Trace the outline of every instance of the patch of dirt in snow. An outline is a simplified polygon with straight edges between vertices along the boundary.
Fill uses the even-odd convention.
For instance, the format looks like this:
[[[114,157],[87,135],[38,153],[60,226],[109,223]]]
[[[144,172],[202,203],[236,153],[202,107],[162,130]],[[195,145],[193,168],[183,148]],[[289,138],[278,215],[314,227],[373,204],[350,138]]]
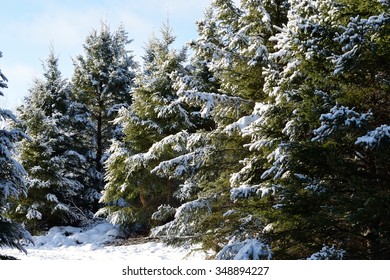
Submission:
[[[137,245],[152,242],[162,243],[162,240],[158,238],[149,237],[145,236],[146,237],[133,237],[125,239],[119,238],[111,242],[108,242],[104,245],[120,246]]]

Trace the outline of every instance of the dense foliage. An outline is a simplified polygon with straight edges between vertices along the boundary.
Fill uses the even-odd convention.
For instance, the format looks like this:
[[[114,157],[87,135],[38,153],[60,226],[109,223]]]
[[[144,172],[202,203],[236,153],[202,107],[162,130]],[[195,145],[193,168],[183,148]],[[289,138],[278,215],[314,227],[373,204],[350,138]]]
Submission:
[[[198,35],[186,48],[175,50],[173,30],[166,24],[161,30],[161,38],[153,36],[146,46],[141,67],[137,68],[126,46],[129,42],[123,27],[113,34],[103,25],[100,33],[95,31],[86,39],[85,54],[74,59],[75,70],[71,85],[61,79],[56,66],[57,60],[50,55],[43,79],[37,81],[21,111],[21,126],[29,137],[19,147],[19,156],[28,173],[26,176],[7,151],[13,148],[6,141],[0,152],[15,168],[10,170],[15,192],[2,191],[1,207],[10,194],[17,195],[25,190],[22,175],[27,177],[28,198],[13,198],[14,203],[27,204],[7,211],[13,213],[43,218],[45,226],[80,219],[74,210],[81,209],[84,217],[89,210],[119,224],[130,233],[143,233],[161,237],[173,244],[202,243],[205,249],[214,249],[216,259],[388,259],[390,255],[390,99],[390,27],[389,2],[385,0],[240,0],[214,0],[197,25]],[[21,132],[3,131],[14,141]],[[2,118],[14,118],[9,112],[0,111]]]
[[[153,36],[145,48],[144,62],[143,67],[138,73],[136,81],[137,85],[133,92],[133,102],[130,108],[122,108],[114,123],[123,126],[124,139],[111,143],[111,155],[106,162],[107,172],[107,183],[103,192],[102,202],[108,204],[105,208],[101,209],[98,214],[107,215],[112,222],[124,224],[137,231],[149,230],[151,225],[151,215],[162,204],[174,204],[173,194],[176,190],[179,182],[168,177],[161,178],[150,172],[158,163],[181,152],[181,146],[177,144],[186,134],[185,130],[193,130],[196,126],[196,120],[187,109],[181,105],[173,85],[175,76],[183,76],[186,71],[183,64],[187,57],[185,48],[178,51],[174,50],[171,46],[175,39],[169,26],[164,25],[161,31],[161,39]]]
[[[15,143],[25,136],[20,130],[15,129],[9,130],[4,127],[4,122],[10,121],[13,122],[17,122],[16,118],[11,111],[0,108],[0,248],[6,246],[19,249],[20,251],[25,251],[20,242],[20,239],[31,240],[31,236],[24,228],[21,224],[16,223],[7,217],[7,211],[9,207],[9,201],[12,197],[14,199],[26,194],[26,187],[24,177],[25,171],[21,164],[15,159],[14,155]],[[7,88],[7,78],[0,70],[0,96],[3,96],[2,88]],[[0,58],[2,57],[2,53],[0,51]],[[0,259],[4,256],[0,255]]]
[[[103,166],[109,155],[109,148],[112,140],[122,138],[119,125],[115,125],[111,122],[115,119],[119,109],[123,107],[128,108],[132,101],[131,91],[134,85],[134,69],[136,65],[131,54],[127,47],[131,42],[122,26],[112,33],[106,24],[102,24],[100,31],[94,30],[86,39],[84,46],[84,55],[77,56],[74,60],[74,74],[72,79],[73,87],[73,98],[79,104],[80,111],[79,115],[88,123],[78,132],[84,135],[83,143],[89,147],[85,156],[91,167],[87,176],[89,181],[86,189],[85,198],[90,205],[92,210],[96,211],[99,207],[98,201],[105,183],[104,179],[105,171]]]
[[[20,122],[18,126],[29,136],[20,143],[19,159],[27,172],[26,183],[28,190],[27,196],[15,200],[10,216],[24,223],[31,232],[37,233],[44,229],[48,229],[55,225],[68,225],[77,224],[86,219],[88,215],[80,205],[86,183],[84,179],[87,166],[86,158],[83,154],[82,143],[76,127],[86,125],[76,117],[75,112],[76,105],[71,99],[71,85],[63,79],[58,68],[58,60],[52,51],[44,65],[43,79],[36,79],[24,104],[18,108]]]

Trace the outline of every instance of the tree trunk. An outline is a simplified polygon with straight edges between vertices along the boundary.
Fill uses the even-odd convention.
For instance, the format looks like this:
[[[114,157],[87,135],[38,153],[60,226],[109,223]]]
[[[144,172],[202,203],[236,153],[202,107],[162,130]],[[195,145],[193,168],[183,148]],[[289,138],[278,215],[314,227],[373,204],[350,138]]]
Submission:
[[[171,204],[171,200],[173,195],[173,190],[174,184],[172,180],[168,179],[167,182],[167,198],[166,196],[167,204],[169,205]]]
[[[97,119],[97,123],[96,140],[96,170],[101,173],[102,173],[103,170],[101,161],[102,159],[103,152],[102,135],[102,114],[100,111]]]
[[[140,199],[142,206],[142,208],[146,208],[148,207],[148,203],[146,198],[144,194],[144,192],[142,189],[140,192]]]

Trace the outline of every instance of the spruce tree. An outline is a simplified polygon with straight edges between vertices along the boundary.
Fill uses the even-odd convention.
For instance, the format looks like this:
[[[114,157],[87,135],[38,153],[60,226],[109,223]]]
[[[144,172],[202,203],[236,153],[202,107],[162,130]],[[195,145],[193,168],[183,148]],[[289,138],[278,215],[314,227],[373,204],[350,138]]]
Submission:
[[[112,222],[118,223],[129,230],[144,231],[150,228],[152,214],[160,204],[175,204],[173,194],[178,185],[178,181],[170,178],[161,178],[150,172],[159,162],[181,153],[181,145],[176,143],[181,141],[186,134],[185,130],[192,130],[196,125],[189,111],[178,102],[176,91],[173,87],[174,81],[173,76],[184,75],[185,71],[183,63],[186,59],[186,49],[176,50],[171,48],[175,38],[169,25],[164,25],[161,30],[161,39],[154,36],[150,39],[145,49],[143,68],[137,75],[137,85],[133,93],[133,102],[130,108],[122,108],[115,122],[123,127],[124,137],[122,141],[114,141],[111,147],[112,154],[107,161],[107,182],[102,199],[108,206],[100,210],[100,214],[107,215]]]
[[[11,111],[4,109],[0,109],[0,247],[6,247],[16,248],[22,251],[26,251],[20,243],[20,239],[31,240],[31,236],[21,225],[9,219],[7,213],[9,200],[10,198],[17,199],[26,194],[26,187],[24,179],[25,171],[23,167],[13,156],[15,143],[26,136],[19,130],[15,129],[10,130],[6,129],[6,122],[17,122],[16,118]],[[7,87],[7,79],[0,69],[0,89],[2,89]],[[4,93],[0,90],[0,97]],[[2,57],[2,53],[0,51],[0,58]],[[4,258],[0,255],[0,259]]]
[[[27,197],[16,200],[13,206],[13,210],[10,215],[21,222],[24,222],[29,229],[36,233],[56,225],[77,224],[88,216],[80,204],[84,189],[84,176],[86,172],[86,160],[82,153],[82,144],[78,140],[78,136],[74,129],[80,121],[72,115],[74,105],[71,99],[71,86],[62,76],[58,68],[58,60],[52,49],[43,66],[44,70],[42,79],[36,79],[24,104],[18,108],[20,125],[29,138],[22,141],[18,148],[20,160],[27,172],[26,180],[28,191]]]
[[[93,212],[98,209],[98,201],[101,196],[101,191],[104,187],[104,161],[108,158],[109,154],[108,150],[113,139],[117,139],[121,137],[120,129],[118,124],[115,125],[111,122],[116,118],[118,110],[122,107],[129,107],[132,101],[131,91],[134,85],[134,69],[136,65],[130,52],[127,48],[131,41],[128,39],[127,34],[121,25],[115,32],[111,32],[107,25],[102,24],[100,31],[94,30],[86,39],[84,46],[84,55],[77,56],[74,60],[73,91],[75,100],[79,105],[80,111],[78,115],[93,124],[79,133],[84,134],[84,141],[89,144],[89,150],[85,155],[88,161],[93,166],[88,175],[89,182],[86,191],[85,198],[91,202]]]
[[[191,147],[187,162],[187,173],[180,193],[193,193],[184,197],[186,202],[177,209],[174,221],[154,230],[154,234],[162,234],[176,236],[191,236],[193,242],[202,241],[206,248],[213,248],[217,253],[226,242],[237,242],[236,246],[229,243],[229,250],[223,250],[227,255],[219,258],[234,258],[234,254],[230,249],[258,243],[244,240],[249,237],[256,237],[264,225],[257,214],[255,203],[250,204],[235,199],[231,200],[231,191],[230,186],[235,179],[235,175],[241,168],[241,161],[250,162],[250,152],[244,147],[250,139],[242,134],[241,128],[255,119],[250,114],[254,107],[260,108],[257,102],[264,100],[262,70],[268,63],[268,48],[273,45],[268,41],[273,32],[273,25],[283,23],[287,9],[285,1],[279,3],[252,1],[243,1],[238,7],[231,1],[213,1],[211,8],[206,12],[204,21],[198,22],[199,39],[191,43],[195,54],[193,66],[209,79],[203,82],[203,87],[199,86],[200,76],[195,70],[193,75],[178,82],[179,92],[182,100],[191,105],[200,107],[199,115],[212,119],[214,125],[210,131],[199,131],[188,138],[188,143]],[[175,168],[166,168],[168,164],[177,165],[180,158],[161,164],[161,172],[173,176]],[[188,224],[192,225],[190,230],[184,230]],[[234,194],[240,195],[236,189]],[[238,190],[248,190],[242,187]]]
[[[268,224],[263,236],[272,239],[271,245],[276,258],[303,258],[322,248],[324,243],[346,253],[341,256],[349,258],[385,258],[388,254],[387,222],[388,208],[388,164],[381,157],[389,153],[386,119],[388,115],[388,90],[385,80],[388,75],[388,52],[384,42],[388,39],[388,6],[372,0],[369,10],[364,3],[345,1],[291,1],[287,25],[275,35],[276,51],[270,54],[271,62],[266,71],[264,91],[269,97],[268,105],[256,115],[258,120],[245,129],[252,138],[251,149],[267,156],[268,163],[261,157],[244,167],[239,177],[245,178],[249,173],[262,175],[249,181],[254,193],[264,197],[260,200],[268,206],[263,212],[262,219]]]

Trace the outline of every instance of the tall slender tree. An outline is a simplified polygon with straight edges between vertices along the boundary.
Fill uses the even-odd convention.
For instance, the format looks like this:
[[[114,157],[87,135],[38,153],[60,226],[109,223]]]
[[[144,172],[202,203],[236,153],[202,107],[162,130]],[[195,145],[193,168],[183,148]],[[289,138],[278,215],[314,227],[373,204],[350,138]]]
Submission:
[[[164,25],[161,30],[161,39],[153,36],[149,41],[145,49],[143,68],[137,77],[137,86],[134,90],[133,97],[133,103],[129,109],[123,108],[115,122],[123,126],[124,137],[122,141],[115,141],[111,147],[112,154],[107,161],[107,183],[102,200],[109,205],[99,212],[106,215],[113,221],[136,230],[137,225],[147,230],[151,225],[151,216],[160,204],[173,204],[173,192],[177,189],[178,181],[168,178],[162,179],[149,172],[161,161],[180,153],[180,145],[176,145],[175,139],[180,141],[186,133],[182,130],[192,130],[196,125],[194,118],[186,108],[178,102],[178,97],[174,88],[174,76],[183,75],[186,71],[183,64],[187,57],[185,48],[178,51],[172,48],[175,38],[171,29],[168,25]]]
[[[88,161],[93,162],[94,170],[91,170],[89,177],[91,179],[87,190],[86,197],[92,202],[94,211],[98,209],[98,201],[101,195],[100,193],[104,186],[104,170],[103,165],[109,154],[108,150],[112,140],[122,136],[120,134],[119,124],[113,124],[112,122],[115,118],[120,107],[129,107],[132,101],[132,97],[131,92],[134,85],[134,70],[136,66],[128,46],[130,42],[122,25],[119,29],[112,33],[106,24],[102,24],[100,31],[94,30],[86,39],[84,46],[84,56],[80,55],[74,59],[73,91],[75,99],[84,109],[84,117],[90,121],[94,125],[82,132],[86,141],[89,142],[90,147],[86,157]]]

